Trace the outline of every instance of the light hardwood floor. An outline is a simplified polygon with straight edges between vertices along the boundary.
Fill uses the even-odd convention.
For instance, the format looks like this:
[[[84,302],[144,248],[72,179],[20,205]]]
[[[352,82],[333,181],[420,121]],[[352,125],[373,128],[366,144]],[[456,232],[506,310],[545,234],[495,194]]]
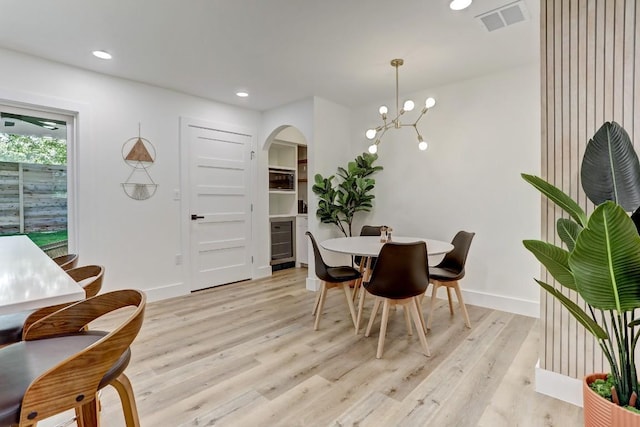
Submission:
[[[379,325],[378,319],[370,338],[355,334],[344,297],[340,291],[329,292],[319,332],[314,332],[311,314],[315,293],[305,290],[306,269],[291,269],[275,273],[271,278],[228,285],[198,292],[191,295],[148,304],[144,325],[132,348],[133,358],[127,370],[135,391],[142,426],[563,426],[582,426],[582,409],[535,393],[533,384],[534,368],[537,357],[538,325],[535,319],[468,305],[473,330],[466,329],[460,313],[451,318],[445,300],[439,300],[428,336],[432,357],[423,356],[417,335],[408,336],[401,308],[391,314],[383,359],[375,359]],[[102,426],[109,427],[125,425],[115,391],[108,388],[102,394]],[[368,320],[372,302],[370,297],[364,319]]]

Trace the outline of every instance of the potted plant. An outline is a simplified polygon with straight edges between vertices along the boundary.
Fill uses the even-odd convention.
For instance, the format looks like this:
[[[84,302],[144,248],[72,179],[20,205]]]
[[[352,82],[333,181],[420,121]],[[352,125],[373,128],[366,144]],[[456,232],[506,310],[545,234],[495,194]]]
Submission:
[[[325,178],[319,174],[315,174],[315,182],[312,189],[319,199],[316,214],[322,223],[335,224],[346,237],[352,236],[352,225],[355,214],[361,211],[370,211],[372,207],[372,202],[375,196],[371,193],[375,186],[375,180],[369,176],[384,168],[380,166],[372,166],[378,158],[378,154],[363,153],[347,164],[347,168],[339,167],[337,174],[340,179],[334,184],[335,174]]]
[[[538,177],[522,173],[523,178],[566,212],[568,216],[557,221],[557,233],[566,248],[537,240],[524,240],[524,245],[543,264],[559,286],[555,287],[540,280],[535,280],[539,285],[563,304],[582,326],[594,336],[610,366],[609,382],[598,382],[609,400],[594,393],[589,386],[598,378],[606,378],[605,374],[588,375],[584,381],[584,413],[586,426],[640,425],[640,416],[632,411],[640,407],[635,351],[640,335],[640,317],[636,317],[635,309],[640,308],[640,240],[634,219],[640,217],[640,164],[627,133],[616,122],[606,122],[586,145],[581,168],[581,179],[583,190],[596,207],[589,216],[569,195]],[[563,294],[564,288],[576,291],[586,303],[586,310]],[[603,404],[604,408],[594,409],[593,404]],[[626,212],[635,211],[633,219]]]

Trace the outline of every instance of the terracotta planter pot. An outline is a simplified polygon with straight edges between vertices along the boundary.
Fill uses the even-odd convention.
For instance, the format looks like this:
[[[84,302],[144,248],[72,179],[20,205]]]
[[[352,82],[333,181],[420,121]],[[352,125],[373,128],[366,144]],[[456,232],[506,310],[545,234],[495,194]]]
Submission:
[[[603,398],[591,389],[588,385],[597,379],[606,379],[607,374],[597,373],[585,377],[583,381],[583,403],[584,423],[585,427],[635,427],[640,426],[640,414],[634,413]]]

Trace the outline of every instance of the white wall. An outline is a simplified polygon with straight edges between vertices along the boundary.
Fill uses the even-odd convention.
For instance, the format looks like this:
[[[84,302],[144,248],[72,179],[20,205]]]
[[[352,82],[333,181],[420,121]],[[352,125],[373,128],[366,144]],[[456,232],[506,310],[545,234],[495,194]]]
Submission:
[[[147,85],[85,71],[0,49],[0,100],[44,105],[64,111],[79,112],[78,166],[79,214],[79,247],[83,263],[101,263],[107,267],[105,289],[134,287],[148,291],[151,299],[190,292],[183,266],[175,265],[175,255],[182,252],[180,202],[174,200],[174,190],[180,188],[179,151],[179,120],[181,116],[254,128],[258,145],[255,184],[254,236],[255,276],[269,274],[268,195],[266,180],[267,162],[263,146],[270,134],[282,125],[294,126],[303,133],[309,145],[309,174],[330,174],[367,148],[363,130],[377,124],[377,104],[353,110],[320,98],[310,98],[262,114]],[[380,163],[386,169],[377,175],[376,206],[370,217],[360,216],[357,229],[363,222],[392,225],[397,234],[427,236],[448,241],[459,228],[477,232],[463,285],[469,302],[537,316],[538,291],[532,280],[540,272],[537,263],[522,249],[521,240],[539,235],[540,212],[538,195],[519,178],[521,172],[540,173],[539,79],[537,65],[531,65],[411,95],[418,102],[432,94],[439,103],[419,125],[430,144],[428,152],[418,152],[411,130],[389,131],[379,149]],[[140,121],[143,135],[157,147],[157,161],[148,171],[159,186],[156,194],[148,201],[129,200],[120,187],[131,170],[121,159],[121,145],[136,134]],[[320,240],[340,234],[335,227],[320,224],[315,216],[315,198],[310,190],[309,228]],[[307,286],[316,287],[312,277]]]
[[[260,113],[221,104],[159,88],[65,66],[9,51],[0,49],[0,101],[6,100],[43,105],[69,111],[79,111],[79,134],[77,150],[79,202],[78,217],[79,237],[77,249],[82,264],[98,263],[106,266],[104,289],[132,287],[147,291],[151,299],[190,292],[183,266],[175,264],[175,255],[182,252],[180,234],[180,201],[174,201],[174,189],[180,189],[179,150],[179,120],[181,116],[240,126],[258,130]],[[131,170],[122,160],[121,149],[125,140],[138,135],[138,123],[141,123],[142,136],[152,142],[157,151],[156,163],[148,170],[152,178],[159,185],[156,194],[146,201],[135,201],[126,196],[121,187]]]
[[[375,176],[377,181],[375,208],[369,217],[360,217],[360,223],[392,225],[395,235],[422,236],[449,241],[457,231],[462,229],[476,233],[467,264],[467,276],[461,284],[468,302],[538,317],[539,289],[532,279],[539,275],[539,264],[523,247],[521,241],[540,235],[540,196],[519,177],[521,172],[540,174],[540,142],[539,65],[532,64],[406,96],[420,105],[429,96],[436,98],[437,104],[420,122],[419,127],[429,145],[428,151],[418,151],[415,133],[412,129],[389,130],[380,144],[378,164],[386,168]],[[356,154],[367,150],[368,142],[364,137],[364,130],[378,125],[377,112],[379,103],[354,111],[352,126],[352,152]],[[416,110],[406,114],[408,123],[415,116]],[[381,100],[388,105],[395,106],[395,100]]]
[[[309,179],[313,179],[316,173],[325,177],[336,174],[338,166],[345,166],[352,158],[349,147],[350,147],[351,112],[348,108],[327,100],[316,97],[314,104],[314,137],[316,142],[309,157],[309,163],[313,166],[309,168]],[[334,224],[322,224],[315,214],[317,209],[318,197],[310,190],[309,195],[309,227],[319,241],[334,237],[342,237],[341,232]],[[327,263],[331,265],[350,265],[350,258],[324,251],[323,255]]]

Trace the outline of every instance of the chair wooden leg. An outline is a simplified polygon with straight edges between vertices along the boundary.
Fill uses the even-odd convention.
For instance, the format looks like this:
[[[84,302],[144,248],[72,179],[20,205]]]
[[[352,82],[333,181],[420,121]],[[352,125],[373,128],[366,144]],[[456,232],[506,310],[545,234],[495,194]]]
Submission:
[[[316,318],[314,324],[314,330],[318,331],[319,327],[320,319],[322,317],[322,313],[327,291],[326,282],[322,281],[321,286],[320,301],[319,299],[318,305],[318,309],[316,313]]]
[[[465,321],[465,325],[469,328],[471,328],[471,326],[468,314],[466,307],[462,298],[461,290],[459,286],[459,284],[456,280],[454,287],[455,292],[463,314]]]
[[[355,334],[357,335],[359,331],[359,328],[362,316],[363,308],[365,300],[366,292],[367,294],[366,290],[363,285],[360,289],[360,293],[358,309],[357,317],[356,321]]]
[[[89,423],[85,423],[82,407],[76,407],[75,410],[75,419],[77,427],[86,427],[92,425]],[[97,403],[97,413],[101,412],[100,399],[99,401],[100,392],[98,392],[95,396],[95,400]]]
[[[96,395],[95,398],[81,406],[80,408],[76,408],[76,421],[78,426],[85,427],[100,427],[99,402]]]
[[[380,305],[381,299],[380,297],[376,297],[369,321],[365,332],[365,337],[369,336],[376,316]]]
[[[432,320],[435,307],[437,291],[439,286],[437,282],[433,282],[432,285],[433,286],[430,306],[430,310],[428,316],[426,327],[427,329],[431,329]]]
[[[417,297],[414,299],[414,303],[416,306],[421,322],[422,327],[425,334],[427,333],[427,329],[423,313],[421,301],[424,294],[421,294],[421,295]]]
[[[316,291],[316,296],[313,309],[312,311],[312,315],[315,316],[317,314],[317,310],[320,299],[321,293],[320,289],[319,291]]]
[[[130,382],[127,376],[123,373],[114,380],[111,384],[119,394],[127,427],[140,427],[140,425],[137,408],[135,400],[135,396]]]
[[[408,335],[411,336],[412,336],[412,329],[410,317],[409,312],[408,306],[404,305],[403,310],[405,321],[407,327]]]
[[[357,323],[356,320],[356,314],[352,296],[348,282],[342,282],[342,287],[344,291],[351,316],[354,327],[355,328]]]
[[[378,345],[376,356],[377,359],[380,359],[382,356],[384,348],[384,342],[386,334],[388,318],[389,317],[390,305],[389,299],[385,299],[384,301],[382,318],[381,323]]]
[[[450,287],[448,286],[446,286],[447,295],[449,307],[450,313],[450,315],[454,315],[453,305],[452,300],[450,289]]]
[[[417,300],[414,296],[413,301],[411,301],[405,305],[405,309],[411,310],[411,312],[417,332],[419,338],[426,355],[430,357],[430,353],[424,329],[422,331],[422,324],[417,304]]]

